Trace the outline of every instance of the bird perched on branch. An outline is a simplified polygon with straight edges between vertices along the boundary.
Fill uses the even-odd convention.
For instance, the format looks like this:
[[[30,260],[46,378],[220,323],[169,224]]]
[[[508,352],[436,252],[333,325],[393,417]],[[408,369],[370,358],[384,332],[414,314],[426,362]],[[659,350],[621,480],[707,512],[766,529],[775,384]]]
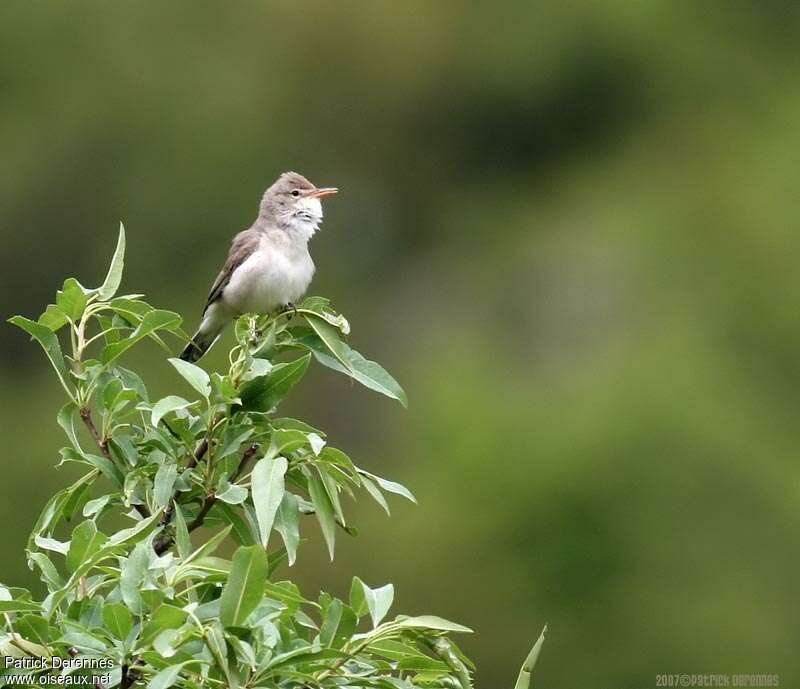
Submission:
[[[337,193],[334,187],[317,187],[303,176],[294,172],[285,172],[267,189],[260,204],[259,215],[251,227],[235,236],[226,261],[210,291],[199,328],[180,356],[183,360],[194,362],[201,358],[214,343],[228,323],[243,313],[268,314],[281,307],[291,306],[304,295],[313,275],[315,267],[308,250],[308,242],[318,229],[323,217],[321,198]]]

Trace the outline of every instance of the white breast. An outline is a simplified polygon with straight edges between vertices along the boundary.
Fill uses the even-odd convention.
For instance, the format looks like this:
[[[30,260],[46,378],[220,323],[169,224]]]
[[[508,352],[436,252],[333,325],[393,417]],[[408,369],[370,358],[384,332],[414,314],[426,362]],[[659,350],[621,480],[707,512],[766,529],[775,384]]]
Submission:
[[[229,283],[224,290],[222,298],[231,309],[239,313],[267,313],[289,303],[297,303],[305,293],[314,274],[314,265],[305,244],[300,245],[281,241],[266,235],[262,240],[258,249],[245,260],[234,272]]]

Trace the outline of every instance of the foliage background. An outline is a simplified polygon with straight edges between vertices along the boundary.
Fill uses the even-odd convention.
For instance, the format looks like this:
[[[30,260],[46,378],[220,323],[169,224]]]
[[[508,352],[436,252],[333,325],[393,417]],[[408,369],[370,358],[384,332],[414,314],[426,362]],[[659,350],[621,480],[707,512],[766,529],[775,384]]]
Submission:
[[[399,610],[437,612],[478,630],[463,646],[479,663],[479,687],[507,686],[545,620],[552,629],[536,672],[542,686],[653,686],[656,672],[770,672],[787,687],[800,681],[797,583],[800,297],[796,179],[800,159],[799,6],[779,1],[536,2],[266,3],[70,4],[13,0],[0,5],[0,240],[0,315],[38,315],[65,274],[98,284],[111,253],[120,217],[129,231],[126,290],[146,291],[152,304],[181,311],[192,325],[232,234],[251,223],[262,189],[286,167],[341,188],[312,247],[319,269],[312,291],[330,296],[354,324],[353,344],[397,374],[412,400],[408,414],[327,372],[317,372],[296,392],[290,411],[321,426],[360,464],[410,485],[421,506],[395,504],[392,521],[371,505],[359,506],[360,539],[342,543],[332,566],[316,542],[291,572],[309,593],[322,586],[344,594],[354,572],[373,585],[394,581]],[[0,522],[4,525],[3,580],[31,586],[22,551],[25,537],[46,496],[68,480],[70,469],[53,470],[62,441],[53,417],[62,396],[38,349],[8,325],[0,330],[0,428],[5,444]],[[155,397],[178,381],[156,347],[139,362]],[[221,366],[222,347],[206,363]]]

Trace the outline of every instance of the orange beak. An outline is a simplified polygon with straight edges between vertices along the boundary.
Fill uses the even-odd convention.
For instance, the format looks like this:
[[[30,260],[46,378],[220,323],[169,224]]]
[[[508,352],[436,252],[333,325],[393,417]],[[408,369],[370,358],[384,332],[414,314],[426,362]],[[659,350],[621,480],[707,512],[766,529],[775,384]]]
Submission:
[[[333,195],[338,193],[338,189],[334,187],[325,187],[321,188],[318,188],[308,193],[307,196],[311,198],[320,198]]]

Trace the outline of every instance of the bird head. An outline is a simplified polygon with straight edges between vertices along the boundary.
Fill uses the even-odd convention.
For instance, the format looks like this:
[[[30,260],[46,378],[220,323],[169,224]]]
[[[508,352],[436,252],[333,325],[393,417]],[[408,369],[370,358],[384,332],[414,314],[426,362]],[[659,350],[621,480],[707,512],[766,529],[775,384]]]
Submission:
[[[302,175],[295,172],[285,172],[265,191],[260,208],[260,218],[272,223],[288,231],[297,231],[309,237],[316,231],[323,218],[322,206],[320,199],[338,193],[335,187],[317,187]]]

